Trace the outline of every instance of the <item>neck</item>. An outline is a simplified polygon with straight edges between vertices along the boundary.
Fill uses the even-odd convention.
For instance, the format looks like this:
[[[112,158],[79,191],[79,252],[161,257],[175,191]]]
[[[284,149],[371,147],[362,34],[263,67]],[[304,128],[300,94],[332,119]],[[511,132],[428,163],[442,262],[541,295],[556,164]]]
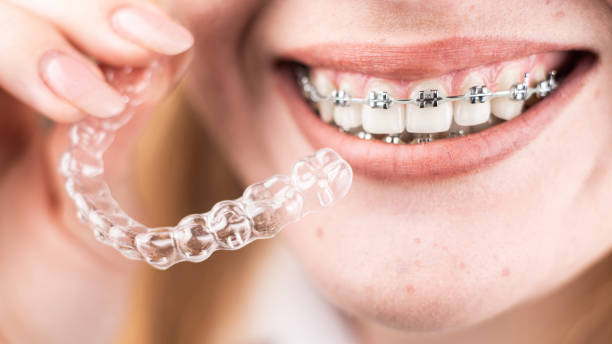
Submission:
[[[425,343],[429,344],[444,343],[515,343],[519,342],[554,343],[608,343],[612,335],[612,297],[612,253],[593,266],[553,292],[515,307],[494,318],[472,327],[440,333],[430,333],[408,334],[404,332],[387,328],[372,322],[352,320],[354,329],[362,343]]]

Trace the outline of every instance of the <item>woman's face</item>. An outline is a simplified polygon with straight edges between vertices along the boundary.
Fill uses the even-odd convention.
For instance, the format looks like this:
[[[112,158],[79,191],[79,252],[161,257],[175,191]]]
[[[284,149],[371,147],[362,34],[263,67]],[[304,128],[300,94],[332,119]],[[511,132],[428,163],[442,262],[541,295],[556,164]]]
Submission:
[[[606,1],[349,1],[272,1],[173,1],[174,8],[196,35],[196,54],[189,84],[190,94],[204,121],[245,183],[260,181],[273,174],[288,171],[295,159],[322,147],[331,147],[343,155],[355,169],[354,185],[346,199],[324,213],[308,217],[283,233],[284,237],[319,288],[333,303],[357,316],[402,329],[431,330],[470,325],[493,316],[518,303],[545,293],[581,271],[611,248],[612,198],[612,99],[608,96],[612,87],[612,9]],[[339,87],[365,98],[369,90],[387,90],[397,97],[411,97],[421,89],[436,88],[447,94],[464,94],[468,86],[484,84],[491,90],[507,89],[527,72],[540,81],[551,68],[566,75],[556,92],[521,113],[515,102],[503,99],[478,108],[468,103],[424,109],[397,106],[387,110],[371,109],[367,105],[342,108],[321,106],[318,115],[302,96],[285,62],[299,62],[309,68],[316,87],[323,93]],[[438,133],[432,143],[396,144],[357,138],[320,119],[332,117],[338,126],[360,124],[371,133],[393,134],[399,122],[404,140],[427,137],[423,132],[448,130],[448,114],[467,125],[463,129],[471,134],[448,140]]]

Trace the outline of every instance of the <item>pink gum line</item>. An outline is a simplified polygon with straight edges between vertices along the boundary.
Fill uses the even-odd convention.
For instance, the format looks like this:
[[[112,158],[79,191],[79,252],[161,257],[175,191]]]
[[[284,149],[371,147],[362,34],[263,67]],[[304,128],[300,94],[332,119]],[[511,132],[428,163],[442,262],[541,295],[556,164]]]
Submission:
[[[566,59],[569,53],[563,52],[551,52],[528,56],[523,58],[484,65],[448,73],[438,77],[436,79],[441,81],[448,95],[458,95],[464,93],[462,89],[464,81],[470,74],[475,73],[482,77],[486,86],[493,91],[498,91],[496,81],[501,72],[506,68],[512,66],[518,66],[522,73],[528,72],[532,75],[536,67],[543,66],[546,72],[559,67]],[[341,82],[350,85],[352,95],[356,97],[364,97],[367,93],[369,86],[375,83],[382,82],[390,86],[389,92],[395,97],[408,98],[416,85],[425,80],[404,80],[384,79],[372,77],[364,74],[347,72],[325,68],[314,68],[311,72],[313,77],[318,73],[321,73],[331,81],[336,89]],[[537,80],[532,79],[532,84]]]

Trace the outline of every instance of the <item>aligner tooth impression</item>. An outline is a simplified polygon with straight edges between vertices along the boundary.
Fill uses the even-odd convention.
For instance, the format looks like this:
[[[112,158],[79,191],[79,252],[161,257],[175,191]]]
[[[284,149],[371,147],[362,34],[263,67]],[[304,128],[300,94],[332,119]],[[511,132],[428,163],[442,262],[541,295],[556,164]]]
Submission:
[[[426,143],[435,140],[467,135],[478,132],[518,116],[528,107],[550,93],[558,84],[555,71],[545,72],[545,68],[541,63],[526,69],[516,63],[509,63],[496,74],[495,80],[489,80],[477,71],[467,71],[452,91],[446,78],[436,78],[412,83],[408,89],[380,80],[371,80],[365,83],[365,87],[353,84],[351,78],[338,75],[338,86],[332,79],[333,72],[326,73],[316,70],[306,75],[310,86],[315,89],[319,99],[307,96],[307,100],[313,102],[321,120],[340,129],[348,134],[367,140],[376,139],[393,144],[406,143],[413,144]]]

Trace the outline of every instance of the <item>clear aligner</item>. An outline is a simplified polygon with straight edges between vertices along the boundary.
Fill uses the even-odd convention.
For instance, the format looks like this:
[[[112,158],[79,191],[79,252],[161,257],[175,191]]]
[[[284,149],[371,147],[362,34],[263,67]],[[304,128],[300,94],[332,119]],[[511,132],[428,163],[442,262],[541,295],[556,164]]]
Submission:
[[[471,87],[467,93],[463,95],[441,96],[437,89],[420,90],[417,97],[412,99],[399,99],[393,98],[387,91],[369,91],[367,98],[362,98],[352,97],[348,92],[341,90],[334,90],[328,95],[323,95],[318,92],[312,83],[306,69],[298,67],[297,72],[298,81],[302,88],[303,92],[308,99],[313,102],[329,102],[337,106],[349,106],[352,104],[362,104],[367,105],[372,108],[385,109],[389,109],[392,104],[412,104],[421,108],[432,107],[436,107],[445,102],[464,101],[472,103],[483,103],[490,99],[503,97],[518,101],[526,100],[535,94],[537,97],[542,98],[550,94],[558,85],[556,71],[551,71],[548,75],[547,79],[536,83],[535,87],[530,87],[529,73],[523,73],[523,82],[513,85],[509,90],[494,91],[489,91],[485,85],[478,85]]]
[[[145,261],[159,269],[166,269],[172,265],[183,261],[200,262],[206,259],[216,250],[238,250],[254,240],[273,237],[288,224],[298,221],[305,215],[332,205],[347,194],[352,182],[352,169],[337,153],[330,149],[323,149],[296,162],[289,175],[276,175],[262,182],[250,185],[239,199],[218,202],[208,213],[190,215],[184,218],[174,227],[149,228],[128,216],[113,198],[104,177],[103,154],[113,141],[114,133],[132,117],[137,106],[142,103],[144,91],[161,68],[160,61],[147,68],[111,70],[106,71],[107,81],[126,96],[126,110],[122,115],[107,119],[87,118],[73,126],[70,131],[71,145],[61,158],[60,171],[66,178],[65,187],[76,206],[78,218],[92,229],[97,239],[103,243],[113,246],[128,258]]]

